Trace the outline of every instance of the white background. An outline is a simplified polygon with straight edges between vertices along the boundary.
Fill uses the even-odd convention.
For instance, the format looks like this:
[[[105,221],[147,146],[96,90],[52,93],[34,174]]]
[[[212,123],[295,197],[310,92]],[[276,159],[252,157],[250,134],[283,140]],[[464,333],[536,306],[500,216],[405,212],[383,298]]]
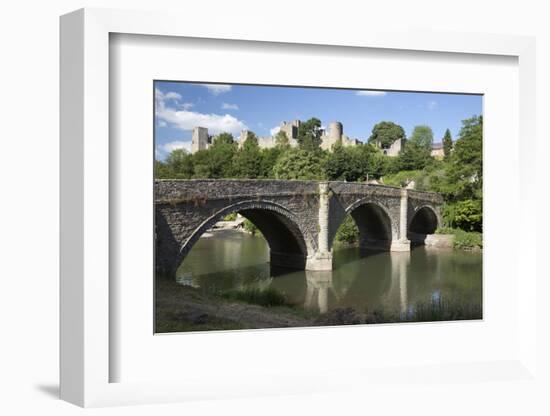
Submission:
[[[64,414],[80,412],[78,408],[56,400],[58,364],[58,51],[58,16],[79,7],[90,6],[187,10],[175,1],[53,1],[47,2],[21,1],[3,5],[0,13],[2,93],[0,101],[2,153],[1,171],[2,195],[0,232],[2,236],[1,264],[3,287],[0,305],[2,320],[2,341],[0,349],[0,368],[2,372],[0,410],[12,409],[9,414],[34,412]],[[239,14],[247,14],[249,26],[273,24],[283,28],[287,25],[323,24],[330,32],[332,20],[355,26],[388,24],[442,30],[537,35],[538,73],[538,128],[541,135],[545,132],[550,108],[550,32],[548,28],[548,13],[542,9],[543,2],[491,2],[467,1],[448,3],[433,1],[389,1],[360,6],[342,0],[338,2],[252,2],[244,8],[245,1],[194,3],[190,19],[203,19],[206,26]],[[366,390],[363,395],[340,392],[332,394],[201,403],[94,410],[102,414],[183,414],[254,414],[309,413],[324,414],[389,414],[414,410],[421,414],[520,414],[541,414],[548,413],[548,404],[540,383],[538,391],[529,384],[487,383],[481,387],[459,381],[454,385],[420,387],[403,389],[390,385],[375,397]],[[535,209],[539,210],[539,258],[543,259],[549,243],[543,238],[549,228],[540,203]],[[538,150],[540,172],[534,180],[539,180],[541,203],[547,181],[542,180],[545,154],[550,154],[548,144],[540,139]],[[539,328],[550,328],[549,311],[539,300]],[[539,354],[539,367],[549,376],[548,353]],[[545,350],[549,352],[548,333],[540,331],[539,337]],[[538,286],[538,294],[549,293],[550,285],[544,281]],[[236,26],[235,32],[246,33],[246,27]],[[517,232],[511,220],[510,239]]]

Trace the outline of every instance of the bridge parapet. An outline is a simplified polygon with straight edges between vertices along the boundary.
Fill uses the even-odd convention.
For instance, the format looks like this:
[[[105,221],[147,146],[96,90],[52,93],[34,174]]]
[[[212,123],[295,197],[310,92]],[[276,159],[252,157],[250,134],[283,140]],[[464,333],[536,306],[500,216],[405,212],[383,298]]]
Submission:
[[[155,180],[155,203],[174,203],[192,201],[196,199],[241,198],[249,197],[253,199],[259,196],[293,196],[314,195],[318,195],[318,182],[314,181],[304,181],[260,179],[193,179],[189,180]]]

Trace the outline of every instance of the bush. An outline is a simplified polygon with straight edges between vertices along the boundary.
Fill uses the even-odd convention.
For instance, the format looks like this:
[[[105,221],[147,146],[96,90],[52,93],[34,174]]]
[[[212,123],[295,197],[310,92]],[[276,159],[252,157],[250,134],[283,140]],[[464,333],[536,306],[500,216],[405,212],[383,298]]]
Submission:
[[[338,242],[350,244],[356,243],[359,239],[359,231],[355,222],[352,217],[348,214],[337,231],[335,238]]]
[[[245,231],[249,232],[250,234],[254,235],[258,234],[261,235],[261,233],[257,226],[247,219],[246,218],[243,224]]]
[[[446,224],[452,228],[459,228],[468,231],[473,231],[482,232],[482,222],[483,218],[482,211],[482,202],[478,200],[467,199],[467,200],[460,201],[453,204],[446,204],[443,209],[443,217]]]
[[[436,229],[436,234],[449,234],[454,235],[454,240],[453,244],[454,248],[461,249],[474,249],[483,247],[483,242],[482,233],[476,232],[470,232],[459,229],[446,227]]]
[[[481,248],[483,247],[482,234],[478,232],[467,232],[462,230],[458,230],[455,234],[454,243],[454,248],[464,249]]]
[[[235,221],[237,217],[237,213],[235,212],[234,212],[227,215],[223,218],[223,221]]]

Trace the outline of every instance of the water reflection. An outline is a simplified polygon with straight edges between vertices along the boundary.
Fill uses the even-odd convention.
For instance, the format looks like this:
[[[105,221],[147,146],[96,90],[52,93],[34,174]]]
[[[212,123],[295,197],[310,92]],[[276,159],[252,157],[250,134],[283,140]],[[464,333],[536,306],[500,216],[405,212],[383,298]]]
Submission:
[[[420,247],[410,252],[395,253],[367,251],[352,247],[334,249],[334,271],[294,271],[270,268],[268,248],[263,238],[234,231],[218,231],[211,237],[200,239],[178,270],[177,280],[181,284],[195,287],[208,292],[220,293],[228,290],[261,289],[273,288],[282,293],[294,305],[322,313],[338,307],[352,307],[361,311],[390,310],[402,315],[410,315],[413,306],[419,302],[438,301],[442,299],[464,299],[471,303],[481,305],[482,281],[482,254],[448,250],[430,250]]]

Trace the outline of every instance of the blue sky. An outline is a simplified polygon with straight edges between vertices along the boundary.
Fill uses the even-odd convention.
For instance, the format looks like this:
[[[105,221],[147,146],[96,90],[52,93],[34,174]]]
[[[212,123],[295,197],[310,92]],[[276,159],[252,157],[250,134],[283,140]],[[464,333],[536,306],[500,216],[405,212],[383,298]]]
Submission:
[[[430,126],[434,133],[434,142],[440,142],[445,130],[449,128],[454,140],[457,136],[463,119],[482,114],[482,96],[458,94],[349,90],[338,89],[214,84],[196,84],[180,82],[155,81],[155,134],[156,158],[162,160],[172,150],[179,148],[190,149],[191,131],[194,126],[208,127],[211,135],[224,131],[231,132],[237,139],[241,130],[246,128],[261,136],[270,136],[281,122],[296,119],[305,120],[317,116],[325,127],[332,121],[343,122],[344,134],[366,142],[375,124],[381,121],[392,121],[401,125],[409,137],[415,125],[425,124]]]

